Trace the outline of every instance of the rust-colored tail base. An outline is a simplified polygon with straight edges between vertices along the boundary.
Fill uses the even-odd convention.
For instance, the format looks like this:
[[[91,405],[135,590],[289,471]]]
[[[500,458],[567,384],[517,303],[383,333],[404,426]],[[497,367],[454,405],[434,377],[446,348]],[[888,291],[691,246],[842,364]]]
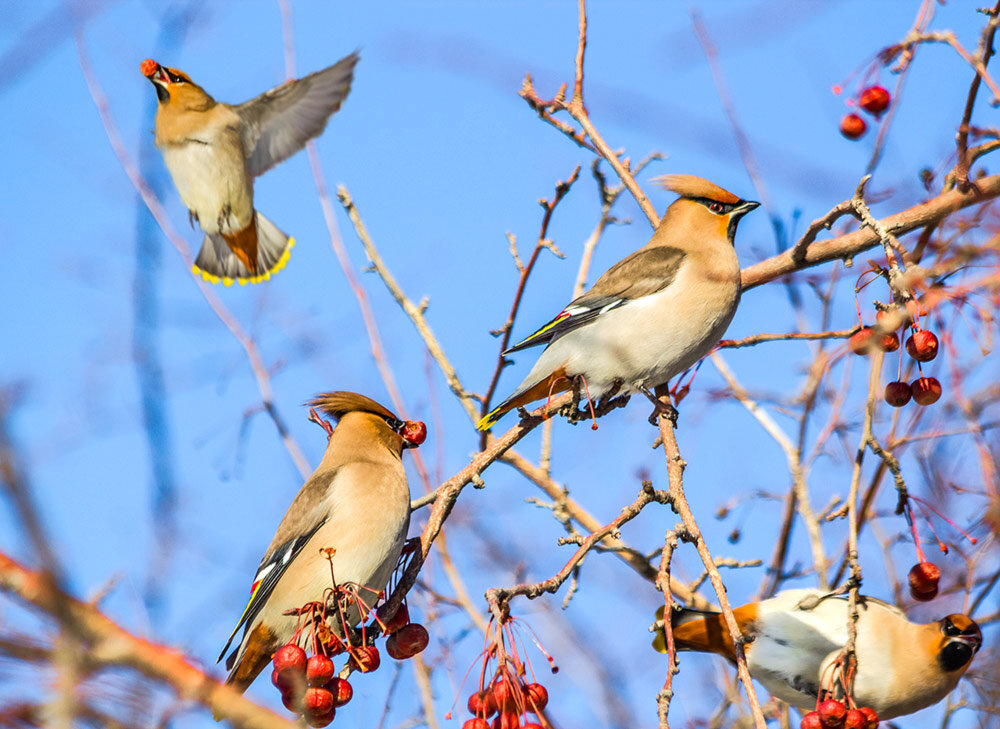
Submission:
[[[477,425],[477,430],[482,431],[489,430],[503,415],[512,410],[544,398],[570,390],[572,386],[572,381],[567,375],[565,369],[561,368],[546,378],[525,390],[510,397],[484,416]]]

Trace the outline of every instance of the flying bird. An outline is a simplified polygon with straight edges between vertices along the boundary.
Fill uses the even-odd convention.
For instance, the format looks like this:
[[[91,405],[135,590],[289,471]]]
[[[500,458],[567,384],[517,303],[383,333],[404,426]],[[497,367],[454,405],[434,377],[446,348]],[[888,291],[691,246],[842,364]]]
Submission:
[[[740,219],[760,203],[744,200],[706,180],[691,175],[667,175],[656,181],[681,196],[668,208],[649,242],[602,274],[590,290],[568,304],[560,313],[530,336],[506,350],[505,355],[542,344],[547,345],[532,369],[510,396],[480,420],[478,430],[487,430],[510,410],[572,388],[581,380],[592,399],[641,392],[651,397],[650,389],[663,385],[705,356],[720,340],[735,313],[740,297],[740,271],[733,240]]]
[[[882,720],[909,714],[936,703],[954,689],[982,644],[981,629],[971,617],[954,613],[928,625],[910,622],[898,608],[871,597],[863,597],[859,602],[856,645],[857,670],[853,685],[853,697],[859,706],[871,706]],[[809,589],[784,590],[773,598],[741,606],[733,611],[741,632],[753,641],[745,644],[748,671],[773,695],[805,711],[815,710],[819,688],[827,689],[832,672],[828,670],[847,643],[848,603],[844,597]],[[682,609],[670,617],[677,650],[718,653],[735,663],[733,644],[720,613]],[[657,650],[666,653],[664,633],[660,630],[652,643]]]
[[[410,520],[410,494],[401,458],[404,449],[418,447],[427,435],[424,423],[400,420],[389,410],[365,396],[344,391],[321,394],[309,403],[339,421],[330,435],[323,460],[292,501],[262,559],[252,585],[249,603],[220,655],[220,661],[242,627],[244,633],[225,663],[230,672],[226,681],[243,693],[270,660],[274,652],[294,636],[298,618],[284,613],[324,599],[324,591],[331,586],[331,568],[338,585],[355,584],[358,595],[370,608],[386,585],[402,551]],[[356,603],[351,603],[346,619],[350,626],[364,618]]]
[[[141,71],[155,87],[158,103],[155,124],[155,141],[192,221],[197,221],[206,235],[193,269],[210,283],[256,283],[268,279],[286,264],[294,241],[254,208],[253,179],[300,150],[309,140],[319,135],[350,91],[358,53],[353,53],[330,67],[295,81],[289,81],[238,106],[218,102],[183,72],[148,59],[141,63]]]

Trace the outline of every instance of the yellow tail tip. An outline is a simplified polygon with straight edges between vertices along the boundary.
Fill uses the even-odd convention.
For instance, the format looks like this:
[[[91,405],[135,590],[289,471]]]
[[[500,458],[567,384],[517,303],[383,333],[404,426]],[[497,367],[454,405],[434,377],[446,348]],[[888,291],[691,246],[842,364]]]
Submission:
[[[196,265],[192,265],[192,273],[199,276],[205,281],[213,284],[223,283],[227,288],[237,281],[242,286],[248,283],[255,284],[268,280],[275,274],[285,267],[291,255],[291,250],[295,244],[295,238],[289,238],[288,243],[279,259],[272,268],[258,275],[246,277],[222,277],[210,273],[200,268]]]
[[[490,429],[499,419],[502,415],[497,408],[483,416],[478,423],[476,427],[477,431],[484,432]]]

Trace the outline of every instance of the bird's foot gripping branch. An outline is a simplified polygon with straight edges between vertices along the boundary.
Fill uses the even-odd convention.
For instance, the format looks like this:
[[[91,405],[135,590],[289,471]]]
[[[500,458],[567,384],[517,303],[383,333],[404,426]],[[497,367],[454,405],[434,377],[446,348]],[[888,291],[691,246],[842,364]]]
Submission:
[[[333,721],[337,708],[349,702],[354,694],[348,679],[353,672],[369,673],[380,667],[380,653],[374,642],[380,636],[387,636],[384,649],[393,659],[400,660],[413,657],[425,649],[430,635],[422,625],[410,621],[408,609],[404,603],[390,616],[380,617],[374,608],[386,595],[352,583],[337,584],[331,564],[331,587],[324,589],[323,598],[286,613],[297,617],[296,629],[291,639],[274,653],[271,682],[281,692],[283,705],[290,711],[303,716],[310,727],[325,727]],[[335,670],[334,658],[346,654],[347,659],[340,671]],[[354,615],[360,615],[360,627],[353,627],[358,620]],[[332,550],[326,550],[328,559],[332,559]]]

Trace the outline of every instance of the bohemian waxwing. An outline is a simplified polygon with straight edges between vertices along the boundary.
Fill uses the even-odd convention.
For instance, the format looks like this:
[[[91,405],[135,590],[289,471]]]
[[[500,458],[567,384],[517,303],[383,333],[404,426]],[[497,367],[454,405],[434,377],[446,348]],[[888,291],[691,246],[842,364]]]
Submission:
[[[856,645],[857,668],[852,695],[859,706],[873,707],[881,721],[912,713],[940,701],[957,685],[982,643],[981,629],[969,616],[955,613],[929,624],[911,623],[900,610],[875,598],[863,597],[859,602]],[[734,615],[743,635],[753,639],[744,646],[750,675],[775,696],[807,712],[815,709],[819,687],[828,688],[833,671],[829,669],[847,642],[848,604],[845,597],[810,589],[785,590],[772,598],[735,608]],[[677,650],[713,652],[735,661],[733,646],[721,614],[684,609],[671,616]],[[665,653],[665,639],[661,630],[653,641],[654,648]]]
[[[529,374],[508,398],[482,418],[477,428],[487,430],[508,411],[539,399],[573,388],[579,377],[594,401],[608,394],[625,395],[658,387],[700,360],[718,343],[733,317],[740,298],[740,270],[733,242],[739,220],[760,203],[743,200],[706,180],[690,175],[667,175],[656,181],[681,196],[668,208],[649,243],[607,270],[587,292],[578,297],[542,328],[505,351],[504,355],[541,344],[547,345]]]
[[[254,578],[249,603],[219,657],[220,661],[242,627],[243,637],[225,663],[231,671],[226,682],[243,692],[272,658],[274,651],[293,637],[298,619],[284,613],[324,599],[324,590],[331,587],[331,567],[338,586],[353,583],[360,598],[371,608],[397,565],[406,537],[410,518],[410,494],[401,458],[402,450],[422,444],[426,433],[424,423],[400,420],[387,409],[365,396],[349,392],[332,392],[317,396],[310,404],[340,421],[331,433],[320,465],[299,491],[284,516]],[[351,626],[363,618],[354,603],[345,616]],[[324,551],[334,549],[330,562]],[[339,625],[329,626],[339,633]]]
[[[146,59],[141,65],[141,72],[154,84],[158,99],[154,138],[192,221],[197,221],[206,235],[193,268],[211,283],[256,283],[267,279],[285,265],[294,242],[254,208],[252,179],[294,154],[323,131],[330,116],[338,110],[349,91],[359,54],[353,53],[329,68],[283,84],[239,106],[217,102],[183,72]]]

